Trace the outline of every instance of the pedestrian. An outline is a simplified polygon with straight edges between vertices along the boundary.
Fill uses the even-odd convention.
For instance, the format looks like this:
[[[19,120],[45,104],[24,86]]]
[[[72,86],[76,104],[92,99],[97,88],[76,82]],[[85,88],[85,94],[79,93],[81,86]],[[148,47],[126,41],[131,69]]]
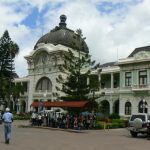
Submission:
[[[76,115],[74,118],[74,129],[77,130],[78,128],[78,117]]]
[[[13,115],[14,114],[10,113],[10,109],[8,108],[7,107],[5,112],[6,113],[4,113],[2,118],[4,123],[4,128],[5,142],[6,144],[10,144],[9,143],[11,136],[11,125],[13,121]]]
[[[37,117],[37,125],[40,126],[42,125],[42,115],[39,113]]]
[[[36,125],[37,124],[36,120],[37,116],[36,112],[33,112],[31,116],[31,119],[32,125]]]

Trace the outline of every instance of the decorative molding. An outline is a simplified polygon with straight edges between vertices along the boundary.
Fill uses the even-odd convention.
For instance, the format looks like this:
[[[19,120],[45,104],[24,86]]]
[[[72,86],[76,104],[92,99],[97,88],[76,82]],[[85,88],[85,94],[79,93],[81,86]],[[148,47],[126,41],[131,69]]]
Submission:
[[[150,53],[146,51],[141,51],[137,53],[134,55],[135,60],[136,59],[141,59],[146,58],[150,58]]]

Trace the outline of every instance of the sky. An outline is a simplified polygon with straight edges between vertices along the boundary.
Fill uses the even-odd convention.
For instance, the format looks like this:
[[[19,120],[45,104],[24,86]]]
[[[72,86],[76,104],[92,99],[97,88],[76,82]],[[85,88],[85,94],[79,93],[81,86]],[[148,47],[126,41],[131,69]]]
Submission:
[[[5,30],[8,30],[10,35],[11,39],[19,45],[20,51],[19,55],[15,59],[15,65],[16,73],[21,77],[28,75],[27,67],[27,63],[24,57],[30,53],[33,49],[36,43],[41,36],[47,33],[52,29],[59,24],[60,18],[59,20],[60,15],[65,14],[67,17],[67,27],[73,30],[82,29],[83,35],[86,39],[86,42],[89,48],[90,54],[92,55],[92,59],[101,64],[109,62],[116,61],[119,59],[128,57],[132,51],[136,48],[150,45],[150,0],[0,0],[0,37],[2,36]]]

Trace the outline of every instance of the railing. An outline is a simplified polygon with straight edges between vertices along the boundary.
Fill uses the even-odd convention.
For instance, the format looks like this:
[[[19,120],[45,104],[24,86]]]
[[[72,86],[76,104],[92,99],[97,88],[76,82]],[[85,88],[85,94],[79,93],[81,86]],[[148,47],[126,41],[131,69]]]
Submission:
[[[42,97],[47,96],[52,96],[52,91],[51,90],[47,91],[43,90],[36,90],[33,94],[33,96],[38,96]]]
[[[140,90],[150,90],[150,85],[148,84],[146,85],[132,85],[132,89],[133,91]]]
[[[28,96],[28,92],[27,92],[22,93],[24,94],[20,93],[20,96]]]
[[[130,86],[123,86],[125,87],[121,87],[120,90],[126,90],[124,91],[128,90],[132,90],[132,87]]]
[[[100,89],[100,92],[103,93],[103,92],[106,93],[118,93],[120,89],[120,87],[116,87],[118,88],[104,88]]]
[[[35,93],[50,93],[52,91],[50,90],[35,90]]]

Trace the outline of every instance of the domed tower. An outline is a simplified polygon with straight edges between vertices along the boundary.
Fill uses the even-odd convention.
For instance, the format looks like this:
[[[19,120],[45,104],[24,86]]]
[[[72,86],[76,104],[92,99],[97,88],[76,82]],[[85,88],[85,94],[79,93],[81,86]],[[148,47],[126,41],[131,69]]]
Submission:
[[[42,101],[51,100],[56,98],[57,97],[52,94],[58,92],[56,89],[56,85],[57,87],[59,86],[57,82],[56,83],[56,79],[61,73],[61,75],[66,76],[66,74],[65,74],[59,70],[59,65],[63,64],[64,63],[64,59],[63,55],[70,50],[77,56],[78,56],[80,50],[81,55],[83,55],[89,52],[89,50],[86,43],[85,44],[84,38],[72,30],[67,28],[66,23],[66,19],[68,18],[64,15],[60,15],[60,21],[59,25],[43,36],[38,40],[34,47],[34,50],[27,56],[25,56],[26,61],[27,59],[28,67],[29,88],[28,103],[28,109],[30,109],[30,106],[34,100]],[[58,94],[62,96],[62,92]]]
[[[34,50],[36,50],[39,44],[42,43],[46,44],[50,43],[56,45],[60,44],[66,46],[75,50],[79,50],[83,52],[88,53],[89,51],[89,50],[86,43],[85,43],[84,39],[83,39],[76,33],[72,30],[67,28],[66,19],[68,18],[64,15],[61,15],[60,17],[60,21],[59,26],[57,26],[52,30],[48,33],[41,37],[37,42],[34,48]]]

